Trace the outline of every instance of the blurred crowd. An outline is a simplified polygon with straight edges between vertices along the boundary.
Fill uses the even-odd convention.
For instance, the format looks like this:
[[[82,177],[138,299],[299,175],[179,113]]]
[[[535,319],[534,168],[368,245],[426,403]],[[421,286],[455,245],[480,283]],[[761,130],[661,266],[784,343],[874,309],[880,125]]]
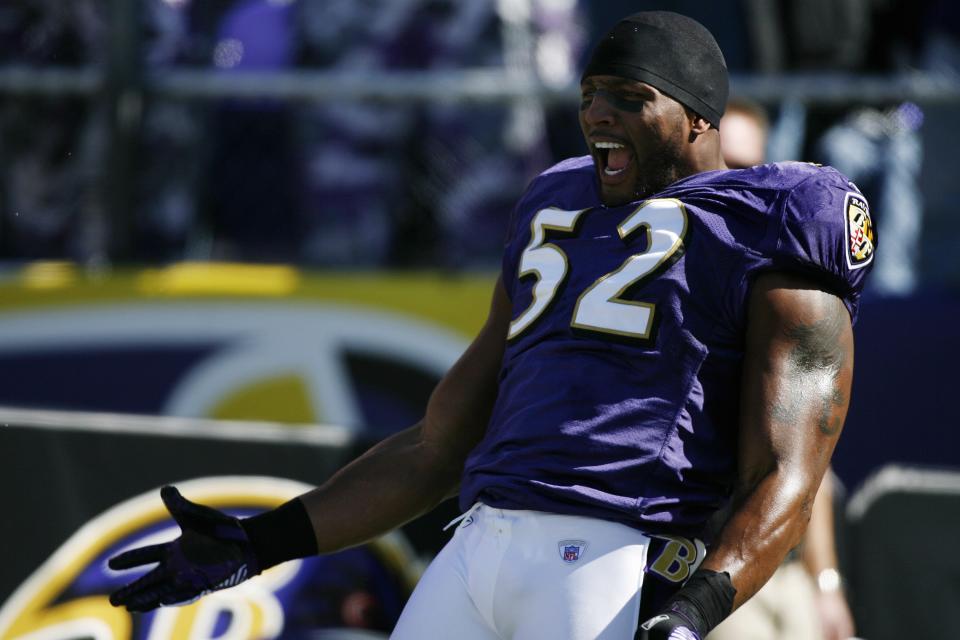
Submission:
[[[284,102],[261,99],[186,100],[148,93],[139,116],[136,168],[130,174],[134,203],[130,227],[133,261],[146,263],[190,259],[288,262],[313,267],[496,267],[507,216],[528,181],[557,158],[584,153],[576,121],[576,103],[559,109],[530,101],[499,103]],[[174,69],[205,69],[213,73],[323,69],[355,74],[401,70],[507,69],[561,88],[575,83],[588,44],[621,16],[640,9],[670,9],[696,17],[715,33],[733,74],[837,72],[888,74],[919,69],[960,76],[960,8],[948,0],[741,0],[649,2],[537,0],[140,0],[137,34],[144,75]],[[110,113],[94,95],[34,95],[0,100],[0,259],[65,258],[92,264],[109,258],[109,191],[117,186],[105,159],[110,150]],[[916,290],[921,274],[925,204],[921,188],[924,109],[906,100],[884,105],[821,106],[786,99],[766,106],[770,121],[769,160],[799,159],[831,164],[850,176],[869,197],[881,234],[874,294],[903,295]],[[24,0],[0,5],[0,65],[103,67],[109,64],[112,0]]]
[[[378,267],[440,264],[453,267],[491,264],[499,252],[504,218],[529,178],[550,162],[542,111],[535,105],[462,105],[329,102],[308,104],[260,100],[183,101],[154,97],[143,108],[136,188],[135,256],[144,261],[198,258],[291,262],[315,266]],[[142,54],[146,73],[174,68],[205,68],[215,72],[322,69],[360,74],[375,71],[526,67],[533,63],[537,44],[552,46],[546,70],[560,83],[570,83],[582,29],[575,2],[532,2],[519,16],[489,0],[314,1],[266,0],[145,0],[141,5]],[[109,188],[110,176],[104,176],[107,123],[93,100],[56,96],[3,102],[3,254],[8,258],[63,256],[86,262],[106,251],[103,187]],[[0,8],[1,62],[75,66],[105,64],[108,0],[34,0]]]

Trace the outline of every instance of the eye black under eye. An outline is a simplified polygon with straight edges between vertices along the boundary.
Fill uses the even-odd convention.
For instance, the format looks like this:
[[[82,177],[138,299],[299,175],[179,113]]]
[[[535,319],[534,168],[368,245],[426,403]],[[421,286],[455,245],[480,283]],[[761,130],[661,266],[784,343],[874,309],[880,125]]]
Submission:
[[[615,92],[597,91],[596,95],[603,95],[606,100],[615,108],[622,111],[633,112],[637,112],[642,111],[646,102],[645,97],[641,94],[631,92],[613,91]]]

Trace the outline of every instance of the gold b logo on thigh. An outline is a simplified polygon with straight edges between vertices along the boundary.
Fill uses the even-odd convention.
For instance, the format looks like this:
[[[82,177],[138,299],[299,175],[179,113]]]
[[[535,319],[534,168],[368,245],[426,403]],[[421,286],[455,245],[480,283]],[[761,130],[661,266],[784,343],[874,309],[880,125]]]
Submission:
[[[706,555],[706,548],[702,541],[678,536],[658,536],[651,538],[651,561],[648,570],[671,582],[682,583],[694,572]]]

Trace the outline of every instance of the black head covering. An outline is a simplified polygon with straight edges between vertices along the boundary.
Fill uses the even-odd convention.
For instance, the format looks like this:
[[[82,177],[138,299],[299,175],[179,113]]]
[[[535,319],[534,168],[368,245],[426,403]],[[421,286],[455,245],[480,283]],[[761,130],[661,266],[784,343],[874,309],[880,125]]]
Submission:
[[[581,78],[593,75],[611,75],[628,78],[648,83],[691,109],[716,127],[724,111],[728,95],[728,73],[722,53],[712,34],[700,23],[690,18],[676,13],[663,11],[648,11],[634,14],[620,21],[596,46]]]

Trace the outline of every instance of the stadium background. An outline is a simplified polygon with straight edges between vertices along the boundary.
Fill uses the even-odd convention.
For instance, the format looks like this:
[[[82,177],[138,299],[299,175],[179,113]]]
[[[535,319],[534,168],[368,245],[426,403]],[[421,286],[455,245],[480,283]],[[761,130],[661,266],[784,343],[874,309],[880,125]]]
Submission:
[[[441,526],[456,514],[451,502],[392,538],[361,549],[294,565],[262,587],[177,611],[134,618],[105,606],[105,593],[121,579],[102,568],[106,554],[165,528],[155,487],[190,480],[193,494],[246,514],[320,481],[370,443],[415,421],[432,386],[482,323],[496,271],[503,224],[526,181],[557,158],[582,153],[576,121],[576,73],[588,42],[619,16],[641,8],[670,8],[697,17],[715,32],[732,68],[734,92],[762,102],[772,115],[771,159],[851,161],[872,204],[884,251],[899,259],[868,293],[857,332],[857,373],[850,415],[834,461],[847,497],[838,503],[842,560],[859,629],[864,638],[953,638],[926,613],[960,602],[960,566],[952,550],[960,532],[960,418],[953,365],[960,355],[960,241],[955,230],[957,114],[960,109],[960,17],[951,2],[846,1],[578,2],[571,0],[329,0],[23,0],[0,7],[0,471],[5,507],[0,536],[7,553],[0,576],[0,639],[42,631],[44,638],[171,637],[371,637],[389,629],[422,563],[442,544]]]

